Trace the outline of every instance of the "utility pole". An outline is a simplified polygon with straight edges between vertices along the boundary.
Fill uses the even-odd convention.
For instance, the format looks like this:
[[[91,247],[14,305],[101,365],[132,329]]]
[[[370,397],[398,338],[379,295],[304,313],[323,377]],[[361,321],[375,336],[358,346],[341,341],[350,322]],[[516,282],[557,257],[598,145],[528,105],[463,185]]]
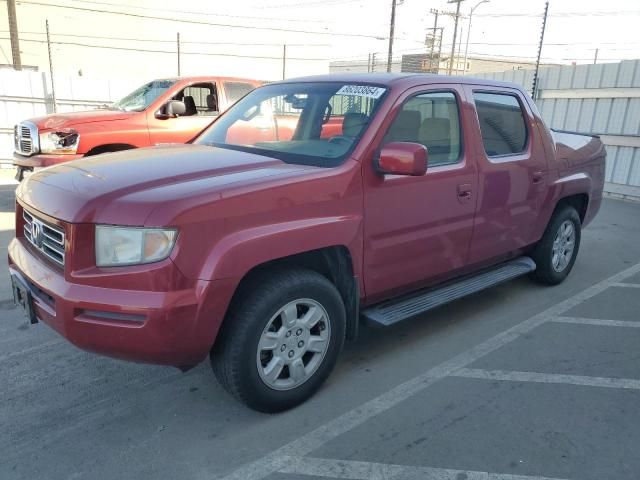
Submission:
[[[596,64],[597,62],[599,52],[599,48],[596,48],[595,51],[593,64]]]
[[[8,19],[10,38],[12,56],[13,66],[16,70],[21,70],[22,68],[21,58],[19,44],[19,40],[17,20],[15,0],[7,0]]]
[[[545,8],[544,13],[542,25],[540,37],[537,57],[536,66],[534,74],[532,90],[532,99],[535,101],[537,90],[538,83],[539,79],[539,69],[541,54],[546,26],[549,5],[549,1],[547,0],[545,4]]]
[[[430,12],[434,14],[434,22],[432,38],[430,57],[429,68],[429,72],[433,74],[433,69],[434,53],[436,40],[439,11],[436,9],[431,9]]]
[[[282,65],[282,76],[283,80],[285,79],[286,71],[286,53],[287,47],[285,43],[283,46]]]
[[[461,29],[458,44],[458,60],[456,63],[457,68],[456,69],[459,73],[460,69],[459,66],[459,62],[460,52],[463,50],[461,49],[462,43],[462,39],[464,35],[464,27],[461,27]],[[463,65],[463,69],[462,70],[464,74],[465,69],[465,65]]]
[[[181,74],[181,67],[180,48],[180,34],[181,33],[177,32],[177,39],[176,37],[177,45],[177,73],[179,77]]]
[[[57,112],[57,105],[55,93],[55,84],[53,70],[52,54],[52,50],[51,46],[49,26],[48,19],[46,19],[46,36],[48,52],[49,64],[50,73],[51,81],[51,95],[53,106],[53,113]]]
[[[374,51],[371,56],[371,72],[374,73],[375,71],[376,63],[376,54]]]
[[[456,3],[456,12],[454,18],[455,18],[454,27],[454,31],[451,52],[451,58],[450,58],[448,74],[452,76],[453,65],[455,53],[456,46],[457,32],[458,23],[460,15],[460,3],[465,0],[449,0],[448,4],[449,3]]]
[[[391,72],[393,51],[393,47],[395,24],[396,0],[392,0],[391,12],[390,27],[389,42],[388,51],[387,72]]]

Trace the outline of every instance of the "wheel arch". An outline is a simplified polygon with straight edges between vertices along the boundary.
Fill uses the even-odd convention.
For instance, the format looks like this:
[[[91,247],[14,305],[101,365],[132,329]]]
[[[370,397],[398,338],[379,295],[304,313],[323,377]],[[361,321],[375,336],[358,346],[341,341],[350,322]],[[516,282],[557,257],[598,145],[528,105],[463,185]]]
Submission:
[[[251,268],[239,281],[229,305],[229,309],[233,308],[234,303],[238,301],[246,287],[255,276],[262,275],[274,270],[292,268],[304,268],[318,273],[326,278],[335,285],[345,305],[346,319],[346,333],[347,339],[354,340],[358,336],[360,289],[358,278],[354,273],[353,259],[350,251],[344,244],[331,246],[302,252],[278,258],[270,259]]]
[[[589,204],[589,195],[586,193],[575,193],[563,197],[559,199],[554,210],[554,213],[564,206],[570,206],[574,208],[577,212],[579,216],[582,224],[584,222]]]
[[[102,144],[91,148],[84,156],[91,156],[109,152],[114,152],[132,149],[138,148],[132,144],[122,143],[110,143],[108,144]]]

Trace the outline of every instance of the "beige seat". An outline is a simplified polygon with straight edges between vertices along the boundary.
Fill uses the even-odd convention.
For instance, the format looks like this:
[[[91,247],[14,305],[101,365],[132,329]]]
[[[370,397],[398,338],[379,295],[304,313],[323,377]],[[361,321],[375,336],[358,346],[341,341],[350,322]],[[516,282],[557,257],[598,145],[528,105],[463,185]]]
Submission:
[[[399,112],[397,116],[394,120],[384,138],[383,145],[392,142],[417,142],[420,125],[420,112],[413,110],[404,110]]]

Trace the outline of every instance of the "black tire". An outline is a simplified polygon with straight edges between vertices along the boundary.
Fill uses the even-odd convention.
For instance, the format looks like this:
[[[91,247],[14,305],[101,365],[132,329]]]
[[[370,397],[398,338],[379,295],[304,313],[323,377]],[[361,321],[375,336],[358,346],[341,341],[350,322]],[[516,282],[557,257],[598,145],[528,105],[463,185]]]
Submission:
[[[532,275],[533,279],[540,283],[547,285],[556,285],[564,281],[572,269],[578,254],[581,237],[581,220],[576,210],[572,206],[566,205],[557,209],[554,213],[547,227],[543,236],[534,249],[532,257],[535,262],[537,267]],[[560,228],[567,220],[573,224],[575,235],[573,252],[569,261],[563,269],[559,271],[553,266],[553,245]]]
[[[294,268],[268,271],[255,274],[243,286],[234,299],[210,356],[213,371],[221,385],[238,400],[255,410],[267,413],[280,412],[294,407],[305,401],[316,392],[332,371],[344,343],[346,323],[345,307],[337,289],[327,278],[311,270]],[[329,344],[316,370],[300,385],[288,390],[276,390],[267,385],[261,378],[256,361],[258,344],[264,329],[280,308],[300,298],[315,300],[325,309],[330,326]]]

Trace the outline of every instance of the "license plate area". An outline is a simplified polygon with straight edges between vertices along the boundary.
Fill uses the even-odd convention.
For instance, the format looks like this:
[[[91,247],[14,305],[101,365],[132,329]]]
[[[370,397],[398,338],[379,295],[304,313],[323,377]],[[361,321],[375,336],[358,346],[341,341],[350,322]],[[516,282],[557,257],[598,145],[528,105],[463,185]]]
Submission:
[[[14,302],[17,307],[21,308],[32,325],[39,322],[35,314],[35,311],[32,292],[24,281],[18,276],[14,274],[11,276],[13,296]]]

